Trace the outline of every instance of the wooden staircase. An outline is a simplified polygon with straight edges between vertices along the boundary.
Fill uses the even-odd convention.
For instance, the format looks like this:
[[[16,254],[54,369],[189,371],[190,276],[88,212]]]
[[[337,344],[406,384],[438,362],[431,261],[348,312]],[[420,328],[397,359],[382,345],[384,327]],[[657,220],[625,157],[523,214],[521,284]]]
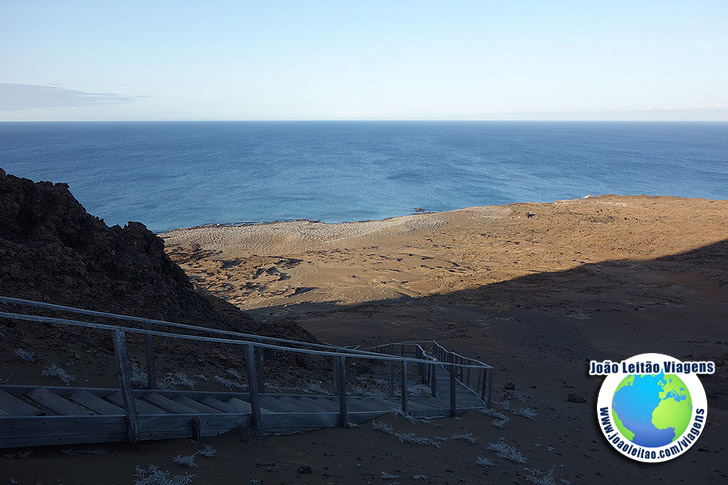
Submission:
[[[418,417],[454,416],[468,409],[485,407],[489,404],[492,385],[492,368],[483,363],[446,350],[435,342],[403,342],[381,346],[368,351],[301,342],[285,341],[286,347],[279,345],[284,340],[195,327],[198,332],[225,333],[228,338],[210,337],[150,330],[150,324],[191,327],[186,325],[145,320],[145,329],[84,322],[16,313],[0,312],[0,317],[28,322],[98,328],[113,332],[120,388],[97,388],[0,385],[0,448],[49,445],[151,440],[213,436],[236,429],[251,429],[254,434],[284,434],[324,427],[358,424],[396,410]],[[145,334],[149,344],[153,335],[244,346],[247,364],[249,392],[178,391],[156,389],[153,372],[145,389],[133,389],[130,383],[124,332]],[[330,355],[334,360],[335,395],[266,393],[263,383],[263,352],[265,348],[318,355]],[[346,358],[378,360],[389,362],[389,393],[381,396],[358,396],[346,391]],[[69,312],[98,314],[129,321],[137,318],[1,297],[0,303],[25,304]],[[415,395],[409,390],[412,376],[426,386],[428,395]],[[154,369],[153,346],[147,345],[147,369]],[[399,392],[395,393],[395,366],[399,366]]]

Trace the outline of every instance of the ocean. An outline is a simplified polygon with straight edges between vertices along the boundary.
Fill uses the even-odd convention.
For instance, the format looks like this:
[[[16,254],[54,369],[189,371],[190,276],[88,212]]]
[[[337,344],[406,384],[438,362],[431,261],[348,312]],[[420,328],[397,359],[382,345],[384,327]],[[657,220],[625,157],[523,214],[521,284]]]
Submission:
[[[416,207],[433,212],[472,206],[534,201],[542,202],[601,194],[641,194],[728,199],[728,123],[526,122],[331,122],[119,122],[97,123],[0,123],[0,167],[10,174],[32,179],[68,183],[73,194],[89,211],[111,225],[139,221],[155,232],[207,224],[232,224],[304,219],[332,222],[367,220],[412,214]]]

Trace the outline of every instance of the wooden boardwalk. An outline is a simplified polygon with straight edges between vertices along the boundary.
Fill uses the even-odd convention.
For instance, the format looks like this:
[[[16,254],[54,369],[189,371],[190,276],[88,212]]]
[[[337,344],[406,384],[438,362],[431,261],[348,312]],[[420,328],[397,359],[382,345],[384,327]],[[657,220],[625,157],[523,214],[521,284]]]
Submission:
[[[238,339],[211,338],[89,323],[46,317],[0,312],[0,317],[39,323],[53,323],[107,329],[113,332],[120,388],[97,388],[0,385],[0,448],[49,445],[93,443],[213,436],[237,429],[248,429],[257,434],[278,434],[293,433],[324,427],[358,424],[396,410],[418,417],[454,416],[466,410],[487,406],[492,382],[492,367],[448,351],[435,342],[404,342],[377,347],[368,351],[300,342],[287,341],[288,347],[282,347],[278,339],[240,334]],[[125,331],[147,335],[147,368],[154,369],[151,335],[244,345],[250,391],[244,392],[173,391],[157,389],[152,374],[145,389],[132,389],[128,374],[128,363],[124,335]],[[335,395],[266,393],[263,381],[263,348],[333,356]],[[379,396],[358,396],[346,391],[346,358],[381,360],[389,362],[389,392]],[[399,386],[395,386],[395,367],[399,368]],[[409,390],[416,379],[418,394]],[[3,300],[22,301],[0,297],[0,304]]]

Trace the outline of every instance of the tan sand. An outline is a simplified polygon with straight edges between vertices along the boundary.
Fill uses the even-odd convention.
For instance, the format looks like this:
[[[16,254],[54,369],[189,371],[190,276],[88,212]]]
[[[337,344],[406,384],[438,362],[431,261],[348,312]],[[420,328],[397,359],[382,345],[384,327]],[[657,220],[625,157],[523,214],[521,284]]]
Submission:
[[[728,202],[666,197],[629,197],[603,196],[543,204],[515,204],[506,206],[478,207],[442,213],[423,214],[377,221],[340,224],[327,224],[302,221],[235,227],[206,227],[173,231],[163,235],[169,255],[183,267],[195,284],[245,309],[249,309],[315,302],[329,302],[346,304],[406,296],[418,297],[477,288],[531,274],[565,270],[615,259],[646,260],[691,250],[728,238]]]

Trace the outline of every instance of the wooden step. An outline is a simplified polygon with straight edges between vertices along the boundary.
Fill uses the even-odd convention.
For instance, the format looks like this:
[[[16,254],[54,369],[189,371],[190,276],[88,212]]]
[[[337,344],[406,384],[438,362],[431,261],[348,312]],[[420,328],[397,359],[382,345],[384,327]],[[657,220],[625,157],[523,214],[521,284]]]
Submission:
[[[45,414],[45,412],[8,393],[0,389],[0,408],[9,415],[14,416],[36,416]]]
[[[138,414],[171,414],[160,408],[138,398],[134,398],[136,406],[136,410]],[[118,391],[105,396],[103,398],[122,408],[124,408],[123,400],[120,391]]]
[[[198,412],[206,414],[214,414],[221,413],[221,411],[184,396],[176,396],[172,400],[180,404],[188,407]]]
[[[98,414],[107,415],[124,415],[125,413],[124,409],[108,402],[84,390],[78,390],[68,396],[70,400],[89,409]]]
[[[247,413],[251,413],[252,411],[251,405],[247,402],[238,398],[232,397],[224,401],[229,405],[235,408],[240,412]]]
[[[291,403],[295,405],[297,411],[304,412],[323,412],[328,411],[323,406],[309,400],[305,398],[291,396],[286,399],[290,399]]]
[[[67,415],[71,416],[88,415],[94,414],[93,412],[69,401],[43,387],[33,389],[25,393],[25,396],[40,404],[54,413],[60,415]]]
[[[317,397],[305,396],[298,399],[310,401],[320,408],[329,411],[339,412],[338,398],[334,399],[325,397]]]
[[[301,409],[301,403],[289,396],[275,395],[269,395],[267,396],[261,396],[261,406],[271,411],[278,412],[305,412],[305,410]]]
[[[218,410],[222,412],[229,413],[240,413],[240,411],[233,406],[229,404],[208,396],[200,399],[200,402],[208,406]]]
[[[142,399],[164,410],[174,414],[199,414],[196,410],[188,406],[181,404],[159,394],[157,393],[151,392],[144,395]]]

